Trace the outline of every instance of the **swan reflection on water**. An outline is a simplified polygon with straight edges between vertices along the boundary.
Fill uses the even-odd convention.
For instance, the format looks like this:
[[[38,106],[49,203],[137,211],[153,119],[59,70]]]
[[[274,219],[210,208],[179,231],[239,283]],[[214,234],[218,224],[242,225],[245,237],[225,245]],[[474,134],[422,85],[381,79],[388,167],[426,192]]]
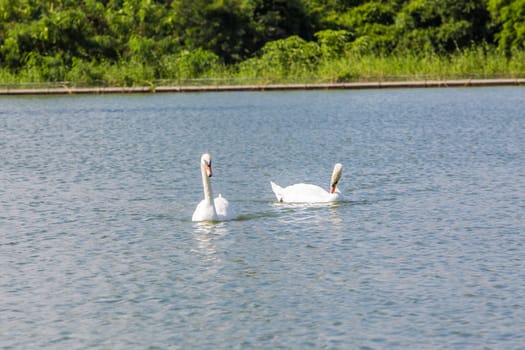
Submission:
[[[206,260],[211,260],[215,261],[218,260],[217,255],[217,247],[214,242],[227,234],[228,230],[224,223],[219,223],[199,222],[194,224],[194,229],[193,236],[195,240],[196,244],[196,249],[191,250],[204,256]]]
[[[339,202],[321,203],[286,203],[274,202],[273,206],[275,213],[273,216],[277,217],[281,220],[292,221],[309,221],[307,220],[323,221],[328,217],[332,220],[339,222],[343,219],[339,216],[340,208],[341,206],[350,203],[347,201],[337,201]]]

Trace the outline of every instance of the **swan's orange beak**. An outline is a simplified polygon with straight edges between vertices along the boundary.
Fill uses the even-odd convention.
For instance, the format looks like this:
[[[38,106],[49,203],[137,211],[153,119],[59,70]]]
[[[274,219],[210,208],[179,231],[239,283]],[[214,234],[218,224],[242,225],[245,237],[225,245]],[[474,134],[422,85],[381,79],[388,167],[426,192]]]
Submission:
[[[213,173],[212,170],[211,165],[207,164],[205,164],[205,167],[206,173],[208,177],[212,177]]]
[[[334,193],[336,189],[336,184],[332,184],[334,185],[331,185],[330,189],[330,193]]]

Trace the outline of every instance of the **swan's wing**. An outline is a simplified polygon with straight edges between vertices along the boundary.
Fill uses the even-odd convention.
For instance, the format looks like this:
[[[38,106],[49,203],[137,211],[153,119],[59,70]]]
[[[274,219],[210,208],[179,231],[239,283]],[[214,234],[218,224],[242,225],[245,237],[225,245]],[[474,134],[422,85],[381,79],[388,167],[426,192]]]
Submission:
[[[227,199],[223,197],[220,193],[219,196],[214,199],[214,203],[217,214],[220,220],[229,220],[233,219],[237,217],[235,213],[229,203]]]
[[[283,200],[283,188],[276,184],[272,182],[270,182],[272,189],[272,190],[276,196],[278,201],[282,202]]]

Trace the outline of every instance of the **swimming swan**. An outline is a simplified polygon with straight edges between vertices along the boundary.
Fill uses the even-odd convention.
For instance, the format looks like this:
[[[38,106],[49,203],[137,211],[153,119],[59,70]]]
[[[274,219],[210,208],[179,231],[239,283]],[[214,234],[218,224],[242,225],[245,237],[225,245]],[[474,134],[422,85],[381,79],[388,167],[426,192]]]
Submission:
[[[337,185],[342,173],[342,165],[338,163],[335,164],[330,183],[330,191],[328,192],[319,186],[301,183],[282,188],[271,181],[271,187],[279,202],[288,203],[321,203],[332,202],[342,200],[342,193],[337,189]]]
[[[211,186],[210,179],[212,175],[211,158],[211,154],[206,153],[201,156],[200,164],[204,191],[204,198],[197,206],[192,217],[192,221],[221,221],[234,219],[236,216],[226,199],[220,195],[214,199]]]

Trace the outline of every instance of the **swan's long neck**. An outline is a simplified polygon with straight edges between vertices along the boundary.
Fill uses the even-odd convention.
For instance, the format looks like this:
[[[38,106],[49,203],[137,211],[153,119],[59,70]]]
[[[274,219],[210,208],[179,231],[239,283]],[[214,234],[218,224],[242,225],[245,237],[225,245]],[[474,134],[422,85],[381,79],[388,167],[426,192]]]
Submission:
[[[213,194],[210,179],[207,174],[206,169],[206,165],[205,164],[201,164],[201,172],[203,184],[204,195],[204,199],[213,206],[214,202],[213,201]]]
[[[334,167],[330,182],[330,193],[334,193],[336,191],[337,187],[337,185],[341,177],[342,171],[342,165],[339,163],[337,163]]]

